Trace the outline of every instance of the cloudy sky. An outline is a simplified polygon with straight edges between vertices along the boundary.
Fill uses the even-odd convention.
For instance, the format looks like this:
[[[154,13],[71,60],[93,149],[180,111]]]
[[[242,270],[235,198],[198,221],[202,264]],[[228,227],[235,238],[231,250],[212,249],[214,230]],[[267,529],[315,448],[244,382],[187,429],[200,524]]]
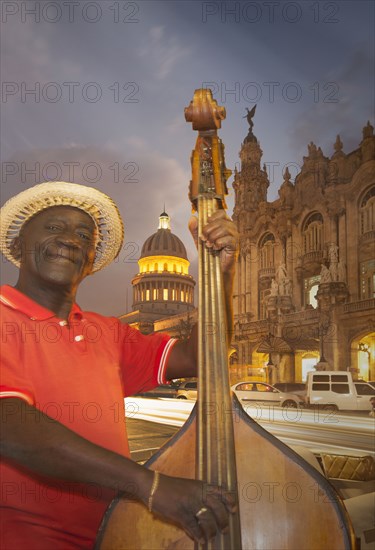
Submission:
[[[158,217],[164,206],[171,217],[173,231],[185,242],[192,265],[191,272],[196,275],[196,254],[186,227],[190,213],[187,192],[190,175],[190,154],[197,136],[184,119],[184,109],[189,103],[196,88],[211,86],[218,103],[225,106],[227,114],[220,133],[226,147],[227,167],[239,167],[238,151],[247,132],[246,109],[257,103],[254,132],[260,142],[270,178],[269,200],[276,199],[285,165],[295,177],[310,140],[322,147],[325,156],[331,156],[336,135],[340,133],[345,153],[357,148],[368,118],[373,124],[374,81],[373,76],[374,26],[374,3],[366,0],[241,2],[69,0],[63,1],[2,1],[1,8],[1,71],[2,87],[1,110],[1,203],[20,190],[42,181],[60,179],[97,187],[112,196],[118,204],[125,222],[126,241],[117,262],[83,283],[79,296],[80,306],[111,315],[119,315],[131,308],[132,296],[130,280],[137,271],[137,261],[143,241],[157,229]],[[3,282],[14,284],[17,271],[3,259],[1,265]]]

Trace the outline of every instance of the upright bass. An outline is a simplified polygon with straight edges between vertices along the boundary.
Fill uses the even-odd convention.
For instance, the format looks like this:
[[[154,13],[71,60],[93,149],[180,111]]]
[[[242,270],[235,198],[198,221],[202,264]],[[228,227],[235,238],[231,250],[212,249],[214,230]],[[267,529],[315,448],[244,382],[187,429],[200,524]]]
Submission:
[[[185,425],[145,464],[150,468],[171,476],[199,479],[233,493],[238,503],[238,513],[231,514],[228,533],[218,533],[215,539],[202,545],[196,544],[179,528],[154,517],[140,504],[120,498],[113,502],[102,525],[96,547],[101,550],[163,550],[167,549],[242,550],[351,550],[355,548],[355,537],[345,507],[334,489],[324,477],[291,449],[261,427],[247,415],[236,398],[230,394],[227,333],[223,284],[218,254],[199,241],[199,300],[198,401]],[[199,229],[205,225],[208,217],[218,209],[225,209],[226,181],[230,174],[225,165],[223,144],[217,134],[226,111],[212,98],[211,90],[195,90],[194,99],[185,110],[185,117],[199,133],[192,155],[192,177],[189,196],[194,210],[198,211]]]

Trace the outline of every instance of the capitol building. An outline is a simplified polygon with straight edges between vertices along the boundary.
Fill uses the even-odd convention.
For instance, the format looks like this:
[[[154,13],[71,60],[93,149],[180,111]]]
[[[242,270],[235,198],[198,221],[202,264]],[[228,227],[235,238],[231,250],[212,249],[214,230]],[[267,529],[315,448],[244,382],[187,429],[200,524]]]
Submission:
[[[178,332],[176,325],[184,327],[186,323],[185,314],[194,313],[194,293],[195,281],[189,273],[189,264],[186,249],[182,242],[171,230],[170,218],[164,210],[159,217],[159,225],[157,231],[147,238],[142,247],[140,257],[138,261],[139,271],[132,280],[133,294],[133,307],[131,312],[121,316],[120,320],[138,328],[142,333],[146,334],[157,331],[177,332],[178,337],[187,337],[191,327],[190,322],[184,335]],[[166,319],[171,319],[167,325],[167,329],[160,324]]]

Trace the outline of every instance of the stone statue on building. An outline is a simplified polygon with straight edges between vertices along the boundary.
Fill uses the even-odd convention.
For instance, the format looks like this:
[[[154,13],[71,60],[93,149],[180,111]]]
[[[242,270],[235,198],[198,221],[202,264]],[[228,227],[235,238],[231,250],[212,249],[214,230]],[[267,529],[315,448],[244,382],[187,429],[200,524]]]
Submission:
[[[330,264],[334,263],[338,263],[338,253],[339,247],[334,243],[329,243],[328,250],[328,257]]]
[[[249,128],[249,133],[251,132],[252,134],[252,129],[254,125],[253,120],[252,120],[255,114],[257,104],[251,110],[251,111],[247,108],[246,107],[247,113],[243,118],[247,118],[247,121],[249,125],[250,129]]]
[[[246,118],[249,125],[249,128],[248,133],[244,141],[244,144],[258,144],[256,136],[253,133],[253,125],[254,127],[253,118],[255,114],[256,106],[256,105],[250,110],[246,107],[247,113],[243,118]]]
[[[338,279],[338,255],[339,247],[334,243],[330,243],[328,247],[329,270],[329,271],[331,275],[331,280],[335,283]]]
[[[291,296],[292,294],[292,283],[291,279],[287,276],[284,280],[283,294],[287,296]]]
[[[287,273],[286,268],[284,263],[281,263],[278,267],[276,273],[276,280],[278,284],[283,283],[286,277],[287,277]]]
[[[270,296],[277,296],[279,292],[279,286],[275,279],[272,279],[271,285]]]
[[[332,276],[330,270],[323,264],[321,264],[320,281],[320,283],[325,283],[332,282]]]
[[[271,295],[274,296],[278,295],[281,296],[292,296],[292,280],[288,277],[286,267],[284,263],[281,263],[278,267],[276,273],[276,278],[272,280],[271,287]]]
[[[335,282],[338,280],[338,263],[336,262],[334,262],[330,264],[329,269],[329,273],[330,271],[332,281]]]

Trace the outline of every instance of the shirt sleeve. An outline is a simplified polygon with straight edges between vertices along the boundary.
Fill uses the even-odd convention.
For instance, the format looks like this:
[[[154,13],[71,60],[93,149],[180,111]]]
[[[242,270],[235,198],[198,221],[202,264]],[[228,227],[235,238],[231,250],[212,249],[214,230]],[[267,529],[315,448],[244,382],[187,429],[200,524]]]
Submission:
[[[16,323],[14,322],[7,322],[2,319],[1,326],[0,364],[0,398],[9,398],[14,397],[22,399],[31,405],[35,404],[34,392],[30,382],[25,375],[25,365],[21,356],[19,336]]]
[[[146,391],[158,385],[166,382],[165,373],[168,362],[169,355],[173,346],[177,341],[166,334],[159,333],[148,335],[144,335],[137,330],[125,324],[120,323],[121,327],[120,329],[122,350],[122,355],[121,366],[125,396],[129,396],[142,391]]]

